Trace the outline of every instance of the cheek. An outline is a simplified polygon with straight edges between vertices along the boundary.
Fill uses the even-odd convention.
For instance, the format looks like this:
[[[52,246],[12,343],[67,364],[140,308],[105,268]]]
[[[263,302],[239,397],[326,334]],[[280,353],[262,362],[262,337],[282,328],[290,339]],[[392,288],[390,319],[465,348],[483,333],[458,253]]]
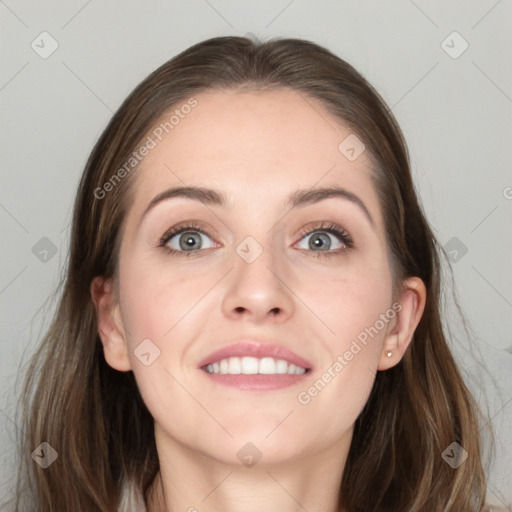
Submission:
[[[396,314],[391,302],[392,295],[391,276],[389,270],[382,262],[382,258],[375,258],[372,262],[370,258],[354,263],[344,271],[323,276],[316,272],[317,279],[313,280],[303,277],[303,287],[299,295],[308,297],[308,305],[318,318],[315,329],[318,342],[316,351],[320,364],[316,377],[307,388],[302,389],[297,398],[299,403],[316,411],[330,411],[330,422],[323,427],[333,436],[338,432],[349,427],[359,415],[369,397],[374,381],[385,335],[393,323]]]
[[[182,372],[191,370],[188,352],[191,342],[197,335],[197,315],[204,315],[203,304],[197,302],[209,287],[208,281],[183,277],[183,273],[175,272],[168,272],[164,275],[164,269],[155,265],[128,265],[128,260],[124,269],[121,268],[121,310],[132,368],[139,390],[146,405],[155,419],[164,424],[169,420],[170,396],[175,410],[187,410],[191,407],[190,398],[179,384],[189,377]]]
[[[350,264],[338,271],[323,274],[318,272],[308,277],[301,277],[303,283],[302,294],[308,298],[308,304],[319,320],[319,331],[324,333],[323,337],[329,348],[329,352],[344,350],[348,350],[351,341],[358,338],[362,342],[371,340],[377,342],[372,344],[378,348],[378,341],[382,339],[389,324],[389,317],[382,321],[383,316],[392,306],[392,289],[391,274],[382,257],[366,257],[352,260]]]
[[[170,332],[179,321],[193,306],[204,293],[206,284],[204,280],[185,277],[183,272],[175,271],[171,272],[167,269],[154,264],[150,265],[134,265],[127,261],[124,274],[121,269],[121,283],[122,311],[130,344],[136,343],[141,337],[164,341],[170,337]]]
[[[334,333],[324,335],[317,353],[322,362],[315,379],[308,383],[309,387],[302,389],[297,397],[298,402],[319,417],[327,411],[329,421],[324,422],[323,431],[326,438],[333,439],[341,432],[348,430],[360,414],[368,399],[375,380],[384,338],[388,328],[392,325],[394,312],[389,301],[390,288],[381,281],[373,282],[369,281],[362,285],[360,281],[347,279],[339,282],[332,281],[325,293],[318,296],[318,300],[325,303],[323,320]],[[340,294],[337,288],[343,285],[344,292]]]

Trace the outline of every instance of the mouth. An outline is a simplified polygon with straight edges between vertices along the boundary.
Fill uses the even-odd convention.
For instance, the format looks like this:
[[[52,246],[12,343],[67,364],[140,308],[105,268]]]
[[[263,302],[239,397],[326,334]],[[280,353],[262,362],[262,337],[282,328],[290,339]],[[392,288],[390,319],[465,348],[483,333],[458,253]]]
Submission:
[[[264,390],[277,389],[298,383],[313,370],[312,364],[292,351],[280,345],[252,340],[246,340],[228,346],[211,354],[200,362],[198,367],[208,375],[214,382],[229,385],[245,390]]]

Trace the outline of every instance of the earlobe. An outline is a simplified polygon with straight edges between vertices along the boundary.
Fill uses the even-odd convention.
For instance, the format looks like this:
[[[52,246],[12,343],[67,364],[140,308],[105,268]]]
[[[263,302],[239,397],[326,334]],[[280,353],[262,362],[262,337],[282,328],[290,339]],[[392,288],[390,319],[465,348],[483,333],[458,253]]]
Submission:
[[[128,353],[128,349],[119,307],[115,297],[112,279],[106,279],[98,275],[92,280],[90,290],[91,296],[96,312],[98,330],[98,334],[102,343],[105,358],[108,364],[113,368],[119,371],[128,371],[132,369]]]
[[[386,334],[377,368],[379,370],[386,370],[396,365],[401,360],[413,338],[414,332],[422,317],[426,302],[426,288],[422,280],[417,277],[412,277],[405,280],[403,284],[402,292],[399,302],[401,307],[397,314],[393,328]]]

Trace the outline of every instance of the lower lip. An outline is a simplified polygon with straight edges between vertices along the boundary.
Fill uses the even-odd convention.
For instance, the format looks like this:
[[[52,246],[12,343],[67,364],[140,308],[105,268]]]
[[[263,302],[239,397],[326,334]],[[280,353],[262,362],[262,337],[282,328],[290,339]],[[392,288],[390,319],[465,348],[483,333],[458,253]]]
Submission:
[[[250,375],[244,374],[211,374],[205,370],[201,370],[211,379],[215,382],[224,385],[248,391],[259,391],[276,390],[288,387],[299,383],[310,376],[311,371],[299,375],[293,374],[254,374]]]

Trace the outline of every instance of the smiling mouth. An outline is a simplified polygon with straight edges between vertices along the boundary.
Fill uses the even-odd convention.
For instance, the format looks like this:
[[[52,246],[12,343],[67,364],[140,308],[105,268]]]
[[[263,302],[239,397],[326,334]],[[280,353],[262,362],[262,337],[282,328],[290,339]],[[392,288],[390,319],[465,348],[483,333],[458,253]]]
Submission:
[[[256,358],[256,357],[245,356],[243,357],[231,357],[203,366],[202,369],[210,374],[229,375],[302,375],[311,371],[311,369],[298,366],[283,359],[278,359],[271,357]]]

